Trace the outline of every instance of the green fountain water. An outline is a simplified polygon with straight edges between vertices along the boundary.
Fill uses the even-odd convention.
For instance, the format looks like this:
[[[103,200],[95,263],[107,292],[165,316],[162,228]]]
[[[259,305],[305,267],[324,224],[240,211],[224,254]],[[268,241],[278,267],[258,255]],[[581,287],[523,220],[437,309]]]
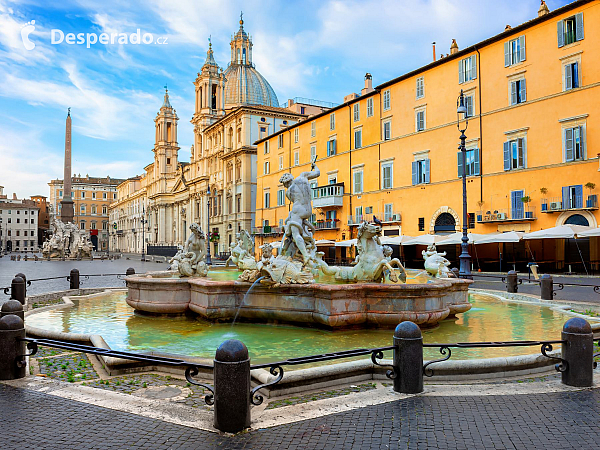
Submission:
[[[46,311],[28,316],[27,325],[59,332],[101,334],[111,348],[118,350],[147,351],[212,358],[217,347],[226,339],[239,339],[247,345],[253,362],[258,363],[308,355],[359,348],[386,346],[392,343],[392,330],[373,329],[327,330],[286,325],[237,323],[232,328],[230,323],[212,323],[183,316],[177,317],[159,317],[136,314],[125,302],[126,291],[114,292],[74,300],[74,307]],[[505,302],[487,296],[471,295],[472,309],[455,319],[442,321],[436,329],[423,331],[424,343],[436,343],[521,340],[559,339],[562,326],[569,316],[542,306]],[[453,359],[467,359],[526,354],[539,351],[539,348],[514,347],[497,349],[463,349],[453,350]],[[440,357],[433,349],[426,349],[425,359]],[[228,276],[237,271],[223,271],[223,276]]]

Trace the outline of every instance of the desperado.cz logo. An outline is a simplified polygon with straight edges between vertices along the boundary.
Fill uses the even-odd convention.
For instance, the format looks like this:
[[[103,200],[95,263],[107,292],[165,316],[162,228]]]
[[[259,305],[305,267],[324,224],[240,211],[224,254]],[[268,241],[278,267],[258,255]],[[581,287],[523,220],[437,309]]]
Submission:
[[[153,34],[146,32],[142,34],[141,30],[138,28],[135,33],[88,33],[65,33],[59,29],[51,29],[51,44],[56,45],[64,43],[71,45],[81,45],[85,44],[87,48],[91,48],[91,46],[97,44],[106,45],[123,44],[121,45],[129,44],[138,45],[143,44],[148,45],[152,44],[163,45],[167,44],[168,36],[160,36],[155,38]]]

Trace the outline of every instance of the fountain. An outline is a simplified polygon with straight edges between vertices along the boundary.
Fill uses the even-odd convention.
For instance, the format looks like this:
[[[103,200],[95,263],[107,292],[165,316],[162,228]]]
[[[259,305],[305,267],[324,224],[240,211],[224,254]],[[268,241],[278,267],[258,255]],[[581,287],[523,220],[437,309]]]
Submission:
[[[128,296],[127,303],[138,311],[159,314],[182,314],[190,311],[210,321],[230,321],[238,316],[249,321],[274,321],[316,325],[331,328],[354,326],[392,327],[405,320],[413,321],[423,327],[431,327],[446,318],[469,310],[468,288],[471,281],[450,277],[447,260],[433,249],[424,254],[426,271],[436,276],[417,275],[420,271],[407,271],[397,259],[392,259],[388,248],[381,244],[381,223],[364,222],[359,225],[357,235],[357,256],[354,267],[329,266],[318,251],[313,237],[314,229],[308,220],[312,213],[310,180],[318,177],[320,173],[313,160],[311,170],[293,178],[288,172],[280,178],[287,190],[286,195],[293,205],[285,222],[281,250],[277,256],[273,256],[271,244],[262,245],[260,260],[255,260],[251,236],[244,230],[239,233],[228,263],[233,262],[239,270],[208,268],[204,262],[206,243],[204,235],[197,224],[190,226],[192,233],[185,246],[172,260],[172,271],[155,272],[127,277]],[[223,280],[223,273],[234,275],[238,279]],[[260,279],[259,284],[249,293],[249,285]]]
[[[42,248],[42,253],[45,258],[52,259],[87,259],[92,257],[93,245],[90,240],[89,235],[85,230],[81,230],[73,222],[63,222],[55,217],[51,204],[49,208],[50,219],[51,237],[44,242]]]

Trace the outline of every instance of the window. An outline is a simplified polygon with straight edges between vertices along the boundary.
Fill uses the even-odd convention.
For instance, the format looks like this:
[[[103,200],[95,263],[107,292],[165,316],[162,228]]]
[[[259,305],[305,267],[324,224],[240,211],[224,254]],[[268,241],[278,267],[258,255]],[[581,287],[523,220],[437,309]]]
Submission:
[[[27,224],[28,223],[28,219],[24,219],[24,223]]]
[[[558,46],[559,48],[577,41],[583,40],[584,38],[583,13],[579,13],[574,16],[568,18],[557,22],[557,32]]]
[[[80,221],[80,228],[81,230],[85,230],[85,221]]]
[[[264,173],[265,175],[270,173],[270,165],[269,161],[265,161],[264,164]]]
[[[8,221],[9,225],[11,223],[11,219],[9,216]]]
[[[526,60],[525,49],[525,37],[524,35],[504,43],[505,63],[505,68],[519,63]]]
[[[362,169],[360,170],[355,170],[353,174],[353,178],[354,194],[359,194],[363,192],[363,171]]]
[[[519,80],[513,81],[510,82],[510,105],[514,105],[522,103],[526,101],[526,82],[524,78]]]
[[[294,130],[294,142],[297,143],[299,142],[299,130],[300,129],[296,128]]]
[[[424,97],[424,77],[422,76],[416,79],[416,99],[419,99]]]
[[[382,163],[381,172],[381,178],[382,182],[381,187],[383,189],[393,189],[393,162],[388,162],[383,164]]]
[[[92,199],[96,199],[96,192],[92,192]]]
[[[327,141],[327,156],[334,156],[336,153],[336,139],[331,139]]]
[[[266,133],[266,127],[260,127],[260,138],[263,138]]]
[[[167,158],[166,160],[166,164],[169,165],[170,163],[170,158]]]
[[[102,224],[102,230],[107,230],[108,228],[108,223],[107,221],[103,221]]]
[[[468,95],[470,96],[465,96],[465,106],[467,110],[467,117],[471,117],[474,116],[474,95]]]
[[[81,199],[85,199],[85,195],[86,195],[85,191],[81,191]]]
[[[330,114],[330,130],[335,130],[335,113],[331,113],[333,114]]]
[[[298,166],[299,164],[299,152],[297,151],[295,152],[294,153],[294,166]]]
[[[303,106],[301,106],[300,109],[301,111],[300,112],[303,116],[305,113],[305,109],[307,109]]]
[[[59,192],[59,197],[62,198],[63,196],[63,192],[61,189]]]
[[[264,208],[270,208],[270,191],[269,193],[268,191],[264,193]]]
[[[579,127],[568,128],[564,129],[564,139],[565,161],[570,161],[583,160],[585,156],[584,135],[584,127],[578,126]]]
[[[373,116],[374,111],[373,104],[373,99],[372,97],[367,99],[367,117],[369,117]]]
[[[81,204],[80,209],[81,214],[85,214],[86,210],[86,205],[82,205]]]
[[[94,221],[92,222],[91,223],[91,229],[94,230],[96,229],[96,222]]]
[[[526,138],[518,138],[504,143],[504,169],[505,171],[523,168],[526,167]]]
[[[316,123],[314,120],[311,124],[311,137],[315,137],[316,135]]]
[[[393,217],[393,204],[385,204],[384,207],[384,221],[387,222],[392,221]]]
[[[105,192],[103,192],[103,199],[107,199],[107,193]]]
[[[525,195],[523,190],[512,190],[511,193],[511,219],[523,219],[524,215],[524,204],[522,200]]]
[[[461,84],[473,80],[477,78],[477,72],[476,55],[472,55],[459,61],[459,84]]]
[[[412,163],[412,185],[425,184],[430,182],[430,159],[423,159],[422,160],[414,161]]]
[[[34,224],[34,219],[30,219],[30,224]]]
[[[115,193],[113,193],[113,200],[116,200],[117,196],[117,194]]]
[[[357,149],[362,147],[362,129],[355,129],[354,132],[354,148]]]
[[[580,86],[580,78],[579,61],[578,61],[564,65],[564,91],[577,88]]]
[[[270,150],[269,149],[269,141],[265,141],[264,146],[264,154],[268,154]]]
[[[241,212],[241,194],[237,194],[236,197],[236,210],[237,212]]]
[[[354,223],[357,223],[362,222],[363,218],[363,210],[362,206],[358,207],[355,207],[355,218]]]
[[[97,211],[97,209],[96,205],[92,205],[91,208],[91,214],[95,215]]]
[[[383,123],[383,140],[390,140],[391,138],[391,121],[387,121]]]
[[[467,221],[469,230],[470,229],[474,229],[475,227],[475,213],[468,213],[468,221]]]
[[[389,110],[390,108],[390,91],[389,89],[383,92],[383,109],[385,110]]]
[[[277,206],[284,206],[285,204],[285,193],[284,189],[281,189],[277,191]]]
[[[466,149],[466,160],[467,162],[465,167],[466,171],[466,176],[472,176],[480,174],[479,161],[479,148],[474,148],[472,149]],[[463,156],[461,151],[457,152],[458,172],[458,176],[460,179],[463,175]]]
[[[416,112],[416,130],[417,132],[425,130],[425,110],[421,110]]]
[[[284,143],[284,138],[283,134],[280,134],[278,137],[278,147],[281,148],[283,147]]]
[[[279,156],[279,170],[282,170],[283,168],[284,163],[283,162],[283,156]]]
[[[425,231],[425,221],[424,217],[420,217],[419,219],[418,217],[418,230],[421,231]]]
[[[583,208],[583,185],[574,185],[572,186],[562,186],[562,205],[563,209],[574,209]]]
[[[311,155],[311,162],[316,156],[316,147],[315,145],[311,145],[310,149]]]
[[[354,122],[358,122],[360,119],[360,114],[359,103],[355,103],[353,106],[353,120]]]

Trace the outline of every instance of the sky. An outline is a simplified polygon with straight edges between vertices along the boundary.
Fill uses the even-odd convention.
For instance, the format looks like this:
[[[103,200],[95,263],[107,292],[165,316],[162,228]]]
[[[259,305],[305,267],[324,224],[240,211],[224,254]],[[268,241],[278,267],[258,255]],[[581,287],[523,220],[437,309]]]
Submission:
[[[153,161],[154,119],[163,101],[164,85],[168,85],[171,103],[179,115],[178,134],[181,161],[188,161],[194,133],[190,123],[194,104],[194,80],[205,60],[210,35],[217,63],[225,69],[230,59],[229,41],[239,27],[240,10],[244,12],[244,27],[253,39],[253,63],[275,90],[280,103],[297,96],[340,104],[346,94],[361,91],[365,72],[371,72],[375,86],[431,62],[433,41],[439,53],[448,53],[453,37],[462,49],[503,31],[507,24],[515,26],[537,16],[539,0],[306,0],[302,1],[250,0],[146,0],[142,1],[88,0],[0,0],[0,183],[6,194],[24,198],[39,194],[49,196],[49,180],[63,177],[65,117],[71,106],[73,174],[119,178],[141,174],[144,166]],[[92,42],[103,33],[114,34],[114,42]],[[67,43],[67,33],[82,34],[82,43]],[[570,0],[546,0],[551,11]],[[135,43],[138,28],[149,44]]]

